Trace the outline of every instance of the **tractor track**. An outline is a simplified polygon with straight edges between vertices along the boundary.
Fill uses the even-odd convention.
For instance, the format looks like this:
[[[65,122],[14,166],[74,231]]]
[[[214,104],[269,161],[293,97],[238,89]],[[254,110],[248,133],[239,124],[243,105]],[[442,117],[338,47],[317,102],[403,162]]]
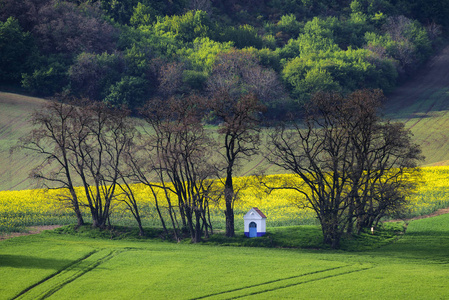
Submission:
[[[192,299],[212,299],[216,298],[225,299],[237,299],[266,293],[313,282],[327,279],[367,270],[373,268],[374,266],[370,264],[365,264],[363,265],[348,265],[326,269],[294,276],[273,280],[240,288],[234,289],[212,294],[202,296]]]
[[[120,251],[116,249],[114,250],[96,250],[92,251],[83,257],[70,264],[65,268],[58,271],[25,289],[13,298],[11,299],[46,299],[61,289],[65,286],[108,261],[117,255]]]

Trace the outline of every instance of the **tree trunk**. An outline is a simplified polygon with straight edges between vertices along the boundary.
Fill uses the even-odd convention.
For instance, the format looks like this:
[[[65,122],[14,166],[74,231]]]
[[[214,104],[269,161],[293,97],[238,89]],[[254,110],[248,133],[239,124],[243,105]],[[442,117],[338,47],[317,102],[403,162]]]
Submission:
[[[353,200],[349,200],[351,201],[348,206],[348,219],[347,232],[348,234],[352,234],[353,232],[354,223],[353,219],[354,211],[354,202]]]
[[[74,209],[77,219],[77,225],[79,226],[83,226],[85,224],[84,221],[81,211],[80,211],[78,203],[76,201],[76,204],[74,204]]]
[[[92,227],[95,228],[99,228],[100,226],[100,221],[99,221],[97,216],[95,215],[97,214],[92,213]]]
[[[77,225],[80,226],[84,225],[85,224],[83,218],[81,211],[80,211],[78,199],[75,191],[72,186],[69,188],[72,198],[72,207],[76,215],[77,219]]]
[[[333,249],[338,249],[340,246],[340,241],[342,233],[339,227],[338,218],[336,215],[332,214],[333,215],[327,215],[327,214],[323,216],[322,215],[321,224],[323,235],[323,242],[328,245]]]
[[[194,239],[194,243],[196,243],[200,242],[201,238],[201,232],[202,234],[201,225],[201,213],[199,210],[195,210],[195,217],[196,221],[195,228]]]
[[[139,235],[140,236],[144,236],[145,234],[145,233],[140,220],[138,221]]]
[[[195,243],[195,231],[193,225],[193,213],[192,213],[190,208],[189,207],[185,207],[185,216],[187,220],[187,222],[188,230],[189,230],[192,242]]]
[[[226,220],[226,236],[229,237],[235,237],[234,218],[233,206],[234,194],[232,176],[232,175],[229,171],[226,179],[224,191],[225,196],[226,208],[225,212]]]

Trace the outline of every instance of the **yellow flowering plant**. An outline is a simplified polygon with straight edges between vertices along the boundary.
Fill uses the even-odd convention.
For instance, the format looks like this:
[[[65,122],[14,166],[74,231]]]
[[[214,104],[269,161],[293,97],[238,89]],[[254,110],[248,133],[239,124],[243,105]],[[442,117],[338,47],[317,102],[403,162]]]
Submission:
[[[314,211],[307,207],[305,200],[301,194],[293,190],[278,190],[268,193],[256,176],[235,178],[235,184],[238,198],[234,206],[236,229],[243,228],[243,216],[252,207],[258,207],[267,217],[267,225],[272,227],[279,226],[310,224],[317,224]],[[63,190],[52,190],[36,189],[34,190],[8,191],[0,191],[0,232],[24,231],[27,226],[77,223],[73,211],[65,204]],[[449,167],[422,167],[422,181],[415,193],[408,197],[407,205],[408,217],[429,214],[441,208],[449,207]],[[156,212],[154,199],[148,187],[141,184],[134,184],[133,189],[139,202],[144,226],[161,226]],[[117,199],[113,203],[111,219],[113,224],[131,226],[135,226],[135,221],[124,203]],[[225,205],[223,200],[210,204],[210,214],[214,229],[224,229],[225,217],[224,213]],[[281,175],[271,175],[266,178],[274,185],[279,185],[286,181],[300,180],[292,174],[283,174]],[[166,208],[167,204],[161,191],[159,199],[161,208]],[[89,214],[84,206],[83,211],[87,221]],[[81,204],[85,203],[85,199],[80,199]]]

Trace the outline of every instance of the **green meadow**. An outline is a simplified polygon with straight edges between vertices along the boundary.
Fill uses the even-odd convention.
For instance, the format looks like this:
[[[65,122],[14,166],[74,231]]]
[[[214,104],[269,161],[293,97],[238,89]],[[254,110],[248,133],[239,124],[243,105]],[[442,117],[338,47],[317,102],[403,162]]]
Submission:
[[[390,240],[389,244],[379,247],[375,243],[367,250],[352,249],[336,251],[312,249],[256,247],[232,247],[215,244],[197,244],[164,242],[157,239],[145,240],[114,240],[69,234],[65,228],[30,236],[18,237],[0,242],[0,299],[185,299],[234,299],[238,298],[253,299],[363,299],[444,299],[448,298],[449,274],[449,214],[410,222],[403,236]],[[287,232],[290,239],[299,241],[310,228],[305,226],[303,232],[300,225],[295,231]],[[282,237],[278,231],[271,235]],[[253,240],[264,240],[264,236]]]
[[[241,231],[235,239],[226,239],[219,233],[201,244],[177,243],[160,240],[155,232],[153,238],[141,239],[124,236],[115,236],[109,233],[76,232],[69,226],[36,235],[18,237],[0,241],[0,299],[231,299],[241,298],[268,299],[449,299],[449,214],[411,221],[404,232],[401,224],[385,225],[386,229],[345,240],[341,251],[326,250],[322,245],[319,227],[310,225],[269,228],[266,237],[245,240]],[[389,96],[385,104],[386,117],[403,122],[412,130],[416,142],[420,144],[426,157],[425,165],[447,165],[449,160],[449,135],[446,130],[449,123],[449,93],[445,75],[449,58],[449,48],[429,63],[427,71]],[[35,183],[27,179],[30,170],[37,162],[37,157],[29,153],[9,153],[9,148],[30,129],[26,118],[45,100],[7,93],[0,93],[0,190],[20,190],[34,187]],[[240,175],[248,175],[258,168],[268,170],[268,166],[261,156],[244,167]],[[445,190],[441,188],[442,205],[447,208]]]

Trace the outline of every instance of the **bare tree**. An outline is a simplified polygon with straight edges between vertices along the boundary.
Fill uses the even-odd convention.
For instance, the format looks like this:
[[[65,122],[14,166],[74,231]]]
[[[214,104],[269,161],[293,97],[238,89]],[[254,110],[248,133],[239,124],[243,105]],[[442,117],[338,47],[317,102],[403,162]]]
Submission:
[[[117,183],[121,191],[117,198],[120,201],[124,202],[128,209],[132,214],[138,225],[139,231],[139,236],[144,236],[145,234],[142,224],[141,216],[139,208],[139,202],[134,192],[133,186],[133,182],[130,175],[120,174],[120,178]]]
[[[235,235],[233,206],[237,195],[234,193],[233,178],[235,172],[240,165],[242,159],[248,159],[258,152],[259,142],[259,129],[262,113],[266,111],[266,106],[272,104],[276,98],[282,95],[281,86],[273,70],[266,69],[260,66],[255,56],[247,52],[234,50],[219,55],[211,75],[206,85],[210,96],[209,107],[219,123],[218,130],[220,137],[219,143],[225,163],[225,173],[224,192],[226,207],[225,213],[226,219],[226,234],[229,238]]]
[[[209,15],[211,12],[211,0],[190,0],[189,8],[192,10],[201,10],[207,12]]]
[[[278,187],[270,187],[271,190],[282,188],[293,189],[299,192],[306,199],[305,206],[314,210],[320,222],[325,244],[338,249],[341,237],[345,230],[352,232],[352,224],[356,218],[358,230],[372,225],[387,213],[403,208],[405,196],[412,190],[416,182],[409,179],[417,170],[417,163],[421,158],[419,146],[411,142],[410,132],[404,129],[403,124],[391,124],[383,121],[376,115],[383,95],[378,91],[356,91],[347,97],[333,93],[329,94],[321,93],[314,96],[307,112],[307,117],[302,124],[295,123],[292,129],[282,125],[271,134],[270,144],[273,146],[268,160],[298,176],[300,181],[293,184],[289,183]]]
[[[235,236],[234,221],[234,203],[236,199],[233,182],[234,171],[238,168],[241,162],[242,158],[248,158],[257,153],[259,149],[260,141],[259,135],[260,131],[259,122],[260,122],[259,115],[265,108],[254,94],[249,94],[243,95],[238,98],[231,97],[226,91],[222,91],[222,93],[216,92],[211,100],[209,105],[215,115],[221,123],[218,127],[218,133],[222,136],[221,140],[222,154],[226,163],[225,172],[224,194],[226,207],[225,213],[226,219],[226,236],[231,237]]]
[[[419,147],[411,142],[411,136],[402,123],[392,123],[382,120],[377,113],[383,99],[382,91],[377,90],[373,91],[361,90],[348,95],[341,107],[342,125],[350,133],[351,149],[349,176],[351,187],[349,202],[348,225],[347,231],[352,233],[352,217],[356,218],[357,234],[363,229],[375,225],[387,212],[391,214],[399,212],[404,206],[405,196],[411,192],[416,184],[416,180],[411,180],[410,176],[417,176],[416,162],[422,159]]]
[[[240,50],[232,50],[228,52],[222,53],[217,56],[213,70],[207,82],[207,91],[212,95],[219,93],[227,92],[232,97],[239,97],[243,94],[251,93],[257,96],[262,103],[267,106],[271,106],[276,102],[280,102],[284,96],[284,91],[277,75],[274,70],[262,67],[255,56],[249,52]]]
[[[165,190],[176,196],[182,225],[190,234],[193,243],[200,241],[202,235],[208,236],[212,231],[212,226],[208,217],[209,202],[214,194],[214,181],[215,169],[213,165],[213,156],[214,142],[208,135],[202,124],[202,119],[204,115],[204,99],[196,95],[191,95],[183,99],[171,98],[165,101],[155,101],[149,102],[144,111],[144,117],[154,133],[153,136],[149,136],[149,144],[157,153],[156,166],[157,172]]]
[[[165,98],[171,97],[178,93],[182,92],[183,87],[183,83],[182,78],[185,67],[182,63],[173,62],[171,63],[167,63],[161,66],[159,70],[159,84],[158,89],[160,94]]]
[[[125,163],[129,171],[128,178],[134,183],[139,183],[149,187],[155,202],[155,207],[160,221],[166,236],[170,235],[169,234],[163,212],[163,207],[159,202],[160,192],[162,192],[162,198],[165,197],[168,206],[166,208],[169,215],[175,240],[180,240],[180,234],[178,230],[178,223],[176,219],[176,215],[175,208],[170,198],[169,191],[166,185],[165,173],[159,168],[158,151],[162,150],[162,145],[158,144],[163,141],[157,137],[159,132],[155,132],[147,126],[140,126],[139,129],[142,133],[137,136],[133,147],[129,149],[130,151],[125,153]],[[128,200],[137,212],[137,203],[134,199],[134,195],[131,188],[127,189]],[[158,120],[148,119],[149,122],[154,122],[153,126],[158,123]],[[144,108],[143,115],[146,114]],[[153,100],[158,102],[158,99]],[[159,128],[157,126],[153,128]]]
[[[92,217],[93,227],[105,227],[109,221],[111,204],[116,194],[120,172],[118,167],[121,165],[125,149],[132,142],[134,135],[134,127],[132,121],[128,119],[129,111],[125,109],[112,109],[101,103],[96,102],[92,103],[80,103],[76,110],[73,121],[74,125],[73,133],[71,132],[68,150],[73,153],[73,161],[70,161],[71,165],[78,175],[82,184],[87,201],[87,205],[90,211]]]
[[[76,180],[70,163],[73,159],[73,153],[68,150],[70,137],[74,129],[72,119],[76,110],[74,106],[55,101],[51,101],[46,104],[39,110],[33,113],[31,117],[31,122],[36,128],[27,136],[20,140],[19,147],[30,150],[39,154],[42,158],[42,163],[32,171],[31,177],[41,180],[46,187],[49,188],[68,190],[70,195],[69,203],[77,218],[78,225],[83,225],[84,223],[80,208],[79,197],[75,189],[75,184]]]
[[[392,40],[396,42],[396,44],[393,50],[392,56],[399,61],[400,69],[398,70],[403,72],[409,70],[419,63],[417,55],[417,50],[410,37],[409,31],[412,29],[413,21],[402,15],[388,18],[385,25],[385,30],[390,36]]]

